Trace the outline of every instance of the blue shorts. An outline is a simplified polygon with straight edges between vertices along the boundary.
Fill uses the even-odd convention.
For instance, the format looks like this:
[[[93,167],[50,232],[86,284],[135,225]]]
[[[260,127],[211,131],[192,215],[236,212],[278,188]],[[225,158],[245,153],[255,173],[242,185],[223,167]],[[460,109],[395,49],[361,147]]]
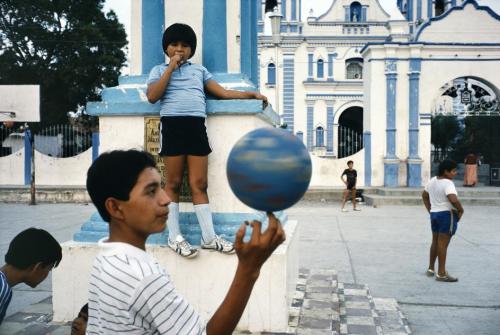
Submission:
[[[458,220],[458,216],[457,212],[453,210],[448,210],[450,211],[430,212],[431,224],[431,228],[433,233],[448,233],[451,237],[455,234],[457,230]]]

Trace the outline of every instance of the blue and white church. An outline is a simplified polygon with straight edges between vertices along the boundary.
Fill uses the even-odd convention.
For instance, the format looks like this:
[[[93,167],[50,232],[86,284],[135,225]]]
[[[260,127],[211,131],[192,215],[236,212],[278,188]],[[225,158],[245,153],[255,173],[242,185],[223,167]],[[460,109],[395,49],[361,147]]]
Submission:
[[[268,96],[291,131],[301,138],[312,154],[313,162],[312,186],[343,186],[339,177],[348,160],[353,160],[358,173],[358,185],[378,187],[421,187],[431,178],[431,117],[435,114],[473,115],[498,113],[500,78],[500,16],[491,9],[473,0],[397,0],[389,11],[384,10],[378,0],[332,0],[328,10],[317,17],[311,10],[307,18],[302,19],[301,0],[277,0],[277,14],[282,15],[280,42],[275,44],[272,39],[266,11],[272,1],[262,1],[258,15],[259,79],[261,92]]]

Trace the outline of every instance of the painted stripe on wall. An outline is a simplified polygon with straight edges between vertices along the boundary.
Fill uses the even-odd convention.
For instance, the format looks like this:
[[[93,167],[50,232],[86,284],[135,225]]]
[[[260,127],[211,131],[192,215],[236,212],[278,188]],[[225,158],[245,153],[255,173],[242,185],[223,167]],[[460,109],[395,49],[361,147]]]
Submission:
[[[371,176],[372,172],[371,157],[371,132],[367,132],[369,131],[363,133],[363,141],[365,152],[365,174],[364,178],[365,182],[365,186],[371,186]]]
[[[27,129],[24,138],[24,146],[25,150],[24,161],[24,179],[25,185],[30,185],[31,183],[31,172],[32,168],[31,164],[32,156],[32,145],[30,140],[31,138],[32,133],[30,129]]]
[[[396,61],[387,61],[386,64],[386,112],[386,158],[395,158],[396,124],[396,100],[397,86],[396,88],[397,80],[397,65]]]
[[[334,54],[328,54],[328,76],[329,78],[333,78],[334,64]]]
[[[312,78],[313,74],[313,55],[314,54],[310,53],[308,55],[308,79]]]
[[[226,0],[204,0],[203,5],[203,30],[202,34],[203,42],[203,65],[211,72],[227,72],[227,31],[226,8]],[[250,20],[251,18],[246,17],[245,20]],[[246,41],[246,43],[250,43],[252,41]],[[241,48],[243,49],[243,40]],[[242,27],[243,25],[243,17],[242,19]]]
[[[421,66],[421,59],[411,59],[410,62],[409,85],[409,158],[415,159],[419,158],[418,155],[419,127],[418,125],[419,121],[419,81]]]
[[[308,150],[311,150],[313,146],[313,121],[314,107],[313,105],[308,103],[307,106],[307,146]]]
[[[92,161],[95,161],[99,155],[99,151],[100,141],[99,132],[92,132]]]
[[[330,103],[327,104],[327,118],[326,116],[327,122],[327,152],[329,153],[333,153],[334,139],[334,133],[333,129],[334,129],[333,125],[334,121],[334,116],[333,101],[330,105]]]
[[[283,83],[284,81],[283,89],[283,117],[286,118],[288,127],[287,129],[294,133],[294,55],[284,55],[283,62]]]
[[[151,69],[156,65],[164,63],[165,57],[161,44],[163,33],[165,29],[165,15],[164,17],[165,9],[164,0],[144,0],[142,3],[142,25],[141,34],[142,42],[141,51],[142,57],[141,70],[142,74],[148,74]]]

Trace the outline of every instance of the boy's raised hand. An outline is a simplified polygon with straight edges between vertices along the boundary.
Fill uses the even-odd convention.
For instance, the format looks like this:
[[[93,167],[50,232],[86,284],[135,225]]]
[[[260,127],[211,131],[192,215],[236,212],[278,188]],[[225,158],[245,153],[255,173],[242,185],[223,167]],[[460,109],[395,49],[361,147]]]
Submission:
[[[260,268],[278,246],[285,241],[286,235],[280,222],[272,212],[267,214],[269,222],[267,229],[261,233],[262,223],[254,220],[249,224],[253,229],[250,240],[244,243],[243,239],[246,231],[246,224],[243,224],[239,229],[236,235],[235,242],[235,248],[239,261],[240,265],[250,272],[255,271],[257,276],[259,274]]]
[[[169,64],[168,68],[170,68],[172,72],[173,71],[179,67],[183,62],[183,58],[180,54],[176,54],[170,58]]]

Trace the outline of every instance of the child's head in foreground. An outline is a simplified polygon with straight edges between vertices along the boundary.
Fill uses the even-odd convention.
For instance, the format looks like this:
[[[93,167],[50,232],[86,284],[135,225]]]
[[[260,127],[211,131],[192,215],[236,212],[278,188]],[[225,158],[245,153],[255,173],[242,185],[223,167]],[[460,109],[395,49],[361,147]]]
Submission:
[[[62,250],[60,245],[54,237],[46,231],[42,229],[33,228],[29,228],[20,233],[11,241],[7,252],[5,256],[5,263],[17,269],[25,272],[24,282],[31,287],[35,287],[45,279],[50,271],[59,264],[62,258]]]
[[[142,172],[147,168],[151,168],[156,169],[156,164],[152,155],[144,151],[132,150],[116,150],[101,154],[93,163],[88,171],[86,184],[88,193],[102,218],[105,222],[110,222],[111,217],[106,207],[106,203],[107,199],[111,198],[123,201],[128,201],[132,190],[136,184]]]

